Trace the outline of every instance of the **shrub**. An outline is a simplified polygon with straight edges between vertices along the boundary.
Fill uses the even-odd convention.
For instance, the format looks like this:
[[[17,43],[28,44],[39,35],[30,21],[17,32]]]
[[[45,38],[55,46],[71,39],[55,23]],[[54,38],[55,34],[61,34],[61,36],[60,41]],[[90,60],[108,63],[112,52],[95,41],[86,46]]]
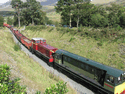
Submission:
[[[72,37],[71,37],[69,41],[70,42],[74,40],[76,38]]]
[[[56,85],[55,87],[55,85],[51,85],[51,87],[46,89],[44,94],[65,94],[69,91],[68,90],[66,86],[66,83],[62,82],[64,81],[59,81]]]
[[[56,28],[57,27],[59,26],[59,22],[56,21],[55,24]]]
[[[22,94],[26,93],[26,86],[20,86],[19,84],[19,80],[21,79],[17,78],[13,80],[10,80],[9,78],[10,74],[10,70],[9,65],[8,67],[5,63],[5,65],[0,65],[0,93],[3,94]]]
[[[14,50],[17,51],[21,49],[19,43],[18,43],[14,45]]]
[[[120,26],[125,28],[125,14],[124,12],[120,18]]]
[[[48,31],[50,32],[55,28],[53,27]]]
[[[82,32],[83,28],[81,23],[79,28],[78,26],[78,32]]]
[[[108,19],[98,13],[97,14],[93,14],[91,18],[91,25],[94,27],[106,27],[108,24]]]

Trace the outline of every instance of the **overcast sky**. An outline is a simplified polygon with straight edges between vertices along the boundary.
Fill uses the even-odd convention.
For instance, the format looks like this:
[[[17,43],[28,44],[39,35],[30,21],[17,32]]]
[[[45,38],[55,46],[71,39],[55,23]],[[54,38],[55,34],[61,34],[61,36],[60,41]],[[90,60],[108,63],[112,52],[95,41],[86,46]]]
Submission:
[[[10,0],[0,0],[0,3],[5,3]]]

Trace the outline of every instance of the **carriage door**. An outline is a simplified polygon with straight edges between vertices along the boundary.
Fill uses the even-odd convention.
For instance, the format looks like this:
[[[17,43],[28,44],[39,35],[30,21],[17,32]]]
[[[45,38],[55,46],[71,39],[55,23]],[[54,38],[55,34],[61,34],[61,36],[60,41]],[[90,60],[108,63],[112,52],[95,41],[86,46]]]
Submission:
[[[57,54],[54,55],[55,59],[55,62],[59,64],[62,64],[61,55]]]
[[[106,73],[106,71],[104,70],[96,69],[95,76],[96,79],[95,79],[99,84],[103,86],[104,85],[104,81]]]
[[[104,86],[104,82],[106,74],[106,71],[105,70],[101,70],[101,72],[99,82],[102,86]]]

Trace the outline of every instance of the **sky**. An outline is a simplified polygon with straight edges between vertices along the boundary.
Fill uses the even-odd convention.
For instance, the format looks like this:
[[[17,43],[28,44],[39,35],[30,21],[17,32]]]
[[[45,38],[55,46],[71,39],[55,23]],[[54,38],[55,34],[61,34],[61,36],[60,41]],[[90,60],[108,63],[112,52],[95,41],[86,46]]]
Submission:
[[[0,0],[0,3],[5,3],[10,0]]]

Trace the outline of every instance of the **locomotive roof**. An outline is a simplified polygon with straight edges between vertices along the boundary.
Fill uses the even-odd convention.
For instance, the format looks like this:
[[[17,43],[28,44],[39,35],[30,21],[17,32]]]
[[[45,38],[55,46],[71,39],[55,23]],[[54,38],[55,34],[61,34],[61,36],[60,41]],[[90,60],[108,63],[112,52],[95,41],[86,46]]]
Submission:
[[[47,44],[38,44],[40,45],[47,49],[51,50],[54,49],[58,49],[54,47]]]
[[[34,40],[46,40],[43,38],[31,38]]]
[[[69,52],[61,49],[59,50],[58,50],[54,53],[63,54],[67,56],[75,59],[83,62],[92,66],[96,67],[100,69],[108,71],[107,72],[107,74],[111,75],[115,77],[119,77],[120,75],[124,73],[123,71],[112,67],[108,66],[105,65],[92,60],[85,58],[75,54]]]

